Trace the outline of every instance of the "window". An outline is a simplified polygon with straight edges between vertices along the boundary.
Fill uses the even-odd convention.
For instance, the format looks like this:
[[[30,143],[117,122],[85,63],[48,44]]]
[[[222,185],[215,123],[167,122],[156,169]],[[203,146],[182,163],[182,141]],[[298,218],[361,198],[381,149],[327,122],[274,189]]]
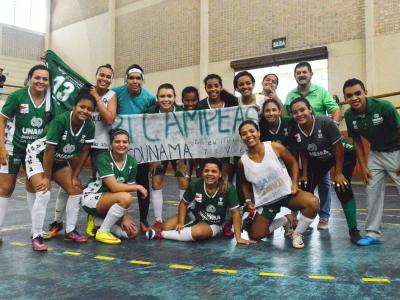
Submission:
[[[46,0],[1,0],[0,8],[0,23],[8,24],[38,32],[45,33],[46,29],[46,23],[47,13]]]

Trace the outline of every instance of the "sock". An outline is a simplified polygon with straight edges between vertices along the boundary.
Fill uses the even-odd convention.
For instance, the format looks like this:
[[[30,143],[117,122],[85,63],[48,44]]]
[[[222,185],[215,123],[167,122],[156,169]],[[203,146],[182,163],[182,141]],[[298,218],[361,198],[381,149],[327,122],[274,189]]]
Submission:
[[[30,214],[32,213],[32,208],[34,204],[36,197],[36,193],[32,193],[27,191],[26,194],[27,199],[27,203]]]
[[[0,228],[2,227],[5,217],[7,210],[8,205],[9,197],[0,197]]]
[[[115,225],[112,226],[110,231],[115,235],[120,238],[125,239],[129,239],[128,235],[120,226],[115,224]]]
[[[46,192],[37,192],[36,194],[36,198],[34,204],[32,208],[32,212],[31,216],[32,220],[32,230],[33,238],[36,238],[38,236],[43,234],[43,226],[46,214],[46,211],[47,205],[50,199],[50,192],[48,191]]]
[[[66,233],[68,233],[74,230],[75,230],[79,212],[81,196],[83,196],[80,194],[78,195],[73,195],[69,196],[67,201],[66,208]]]
[[[349,230],[357,228],[356,209],[356,202],[354,198],[351,199],[351,200],[344,204],[342,204],[343,210],[346,217],[346,219]]]
[[[98,232],[102,233],[105,232],[110,231],[112,226],[122,217],[127,210],[116,203],[112,205],[108,211],[106,216],[102,224],[98,230]]]
[[[311,224],[312,223],[314,219],[311,219],[301,214],[299,214],[299,221],[297,226],[294,232],[300,234],[304,233]]]
[[[271,233],[277,229],[287,224],[288,221],[286,217],[280,217],[282,218],[274,219],[272,222],[269,227],[269,233]]]
[[[104,220],[104,219],[97,216],[95,216],[95,218],[94,222],[96,227],[100,227],[102,224]]]
[[[174,230],[162,231],[161,234],[163,238],[168,239],[179,241],[194,241],[194,240],[191,233],[191,227],[186,227],[181,230],[179,234],[178,231]]]
[[[152,190],[151,193],[151,200],[154,212],[155,217],[157,221],[162,221],[162,214],[163,200],[162,189],[158,190]]]
[[[185,192],[185,190],[179,189],[179,201],[182,199]]]
[[[61,188],[59,188],[55,208],[55,217],[54,221],[55,221],[58,223],[62,223],[63,218],[65,210],[66,210],[67,202],[69,195]]]

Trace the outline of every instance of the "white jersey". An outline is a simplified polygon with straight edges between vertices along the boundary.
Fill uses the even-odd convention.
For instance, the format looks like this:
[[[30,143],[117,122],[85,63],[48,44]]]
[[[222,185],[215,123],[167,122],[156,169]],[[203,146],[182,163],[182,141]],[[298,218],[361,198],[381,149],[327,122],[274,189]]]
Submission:
[[[91,147],[93,148],[102,149],[108,149],[109,147],[109,135],[108,133],[111,128],[111,126],[106,124],[102,119],[99,112],[97,108],[96,108],[94,112],[92,114],[92,119],[95,124],[95,140]],[[115,94],[115,92],[111,90],[109,90],[102,98],[103,105],[104,104],[107,108],[111,99]]]
[[[258,207],[273,203],[291,194],[291,188],[292,182],[286,167],[280,158],[279,159],[272,148],[270,141],[263,143],[265,150],[265,154],[262,162],[258,163],[250,159],[246,152],[241,158],[243,164],[245,179],[252,184],[254,196],[255,206]]]

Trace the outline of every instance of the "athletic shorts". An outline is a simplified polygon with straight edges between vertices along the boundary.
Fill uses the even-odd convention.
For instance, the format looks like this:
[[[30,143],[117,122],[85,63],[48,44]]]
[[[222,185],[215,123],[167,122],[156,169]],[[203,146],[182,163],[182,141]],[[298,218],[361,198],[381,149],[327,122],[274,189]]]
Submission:
[[[212,231],[212,237],[214,237],[221,233],[222,231],[222,225],[212,224],[209,223],[202,220],[196,220],[196,218],[193,212],[189,209],[187,212],[185,219],[185,223],[184,227],[190,227],[200,223],[202,223],[206,224],[210,226]]]
[[[261,216],[270,221],[273,221],[275,217],[280,211],[281,207],[285,207],[289,208],[289,203],[292,198],[292,195],[287,195],[289,196],[286,196],[280,200],[271,204],[262,206],[257,208],[256,210]]]
[[[85,190],[83,191],[82,200],[82,207],[87,213],[92,215],[99,216],[101,216],[96,213],[97,202],[98,203],[101,197],[102,193],[99,193],[85,192]]]
[[[167,161],[161,161],[159,165],[153,169],[152,174],[152,176],[163,175],[167,174],[166,173],[169,162],[171,162],[174,172],[174,176],[177,177],[185,177],[185,174],[178,170],[178,160],[171,160]]]
[[[15,154],[13,155],[9,155],[8,161],[6,165],[0,165],[0,173],[5,174],[11,174],[15,175],[18,174],[21,164],[25,169],[25,154]]]
[[[26,173],[29,180],[33,175],[34,175],[45,172],[44,171],[42,161],[42,159],[36,156],[31,155],[28,153],[25,158],[26,169]],[[65,161],[53,160],[52,170],[52,174],[54,174],[58,171],[64,168],[69,166],[69,165],[68,161]]]

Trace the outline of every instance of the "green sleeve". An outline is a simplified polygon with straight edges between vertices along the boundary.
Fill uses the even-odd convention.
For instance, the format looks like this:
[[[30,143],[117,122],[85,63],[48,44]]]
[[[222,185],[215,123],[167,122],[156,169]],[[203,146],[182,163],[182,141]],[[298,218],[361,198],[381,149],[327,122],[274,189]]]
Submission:
[[[14,117],[14,116],[18,111],[19,104],[19,100],[16,94],[16,92],[10,94],[7,99],[1,110],[1,114],[8,118],[9,119]]]
[[[107,157],[108,153],[105,153],[106,155],[101,154],[97,156],[96,160],[95,161],[95,167],[100,177],[101,178],[102,178],[115,175],[114,174],[113,169],[114,165],[111,161],[107,159]]]
[[[395,128],[400,128],[400,115],[399,113],[394,106],[390,101],[385,101],[385,105],[383,107],[382,111],[384,114],[384,116],[385,120],[389,121],[391,125]]]
[[[51,122],[49,125],[46,136],[46,143],[55,144],[56,146],[59,142],[61,138],[64,133],[65,129],[66,129],[61,119],[59,118],[57,118],[52,121]]]
[[[322,94],[322,101],[326,110],[329,114],[333,112],[332,111],[339,108],[338,104],[334,101],[332,97],[326,89],[323,89]]]
[[[226,192],[226,197],[228,197],[228,204],[230,209],[232,209],[238,207],[239,205],[238,197],[236,189],[232,186],[234,185],[229,184],[228,187],[227,194]]]
[[[85,142],[86,144],[90,144],[94,142],[95,132],[95,126],[93,121],[91,120],[87,120],[91,122],[89,122],[88,130],[88,134],[85,140]]]
[[[187,203],[189,203],[193,201],[194,197],[194,192],[193,194],[194,189],[194,185],[195,183],[196,182],[192,181],[184,193],[183,198],[183,200]]]
[[[130,169],[129,176],[127,183],[129,184],[133,184],[136,183],[137,165],[138,165],[136,160],[134,158],[130,157],[130,165],[132,168]]]

